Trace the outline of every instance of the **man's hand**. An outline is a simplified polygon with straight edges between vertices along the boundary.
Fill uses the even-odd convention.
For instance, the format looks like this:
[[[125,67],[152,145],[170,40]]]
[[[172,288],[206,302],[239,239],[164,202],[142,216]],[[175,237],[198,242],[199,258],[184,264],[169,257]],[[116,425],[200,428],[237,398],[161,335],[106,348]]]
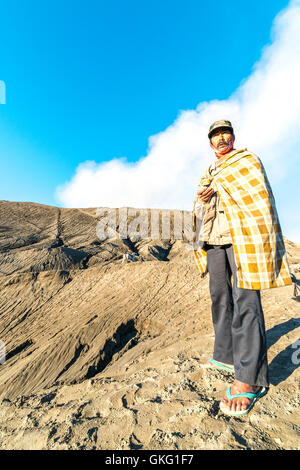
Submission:
[[[197,191],[197,195],[201,200],[201,201],[205,202],[209,201],[210,198],[214,192],[215,191],[211,188],[210,187],[206,188],[203,188]]]

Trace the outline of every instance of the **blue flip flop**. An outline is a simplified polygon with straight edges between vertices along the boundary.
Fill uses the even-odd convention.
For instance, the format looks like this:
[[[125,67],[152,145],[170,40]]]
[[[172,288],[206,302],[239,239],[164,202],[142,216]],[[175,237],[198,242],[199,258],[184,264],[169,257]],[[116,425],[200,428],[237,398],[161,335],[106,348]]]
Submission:
[[[216,361],[212,358],[211,358],[206,362],[210,362],[212,363],[217,367],[204,366],[203,364],[202,367],[204,368],[220,370],[224,370],[229,372],[233,372],[234,374],[234,367],[228,366],[225,365],[217,361]]]
[[[244,397],[248,398],[252,400],[250,404],[246,410],[234,411],[232,411],[222,404],[222,401],[220,404],[220,409],[224,414],[232,416],[240,416],[248,414],[250,410],[251,410],[255,403],[257,401],[265,395],[266,395],[268,391],[268,387],[263,387],[256,393],[251,393],[249,392],[232,395],[231,394],[231,386],[229,386],[226,391],[226,393],[228,400],[232,400],[232,399],[240,397]]]

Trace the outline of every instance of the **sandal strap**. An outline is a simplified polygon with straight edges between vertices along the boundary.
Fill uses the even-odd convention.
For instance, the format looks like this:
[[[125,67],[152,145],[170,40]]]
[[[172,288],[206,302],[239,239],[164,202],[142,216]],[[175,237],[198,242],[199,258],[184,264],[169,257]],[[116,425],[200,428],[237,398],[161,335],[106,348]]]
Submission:
[[[232,395],[231,394],[231,387],[228,387],[226,391],[227,396],[229,400],[231,400],[235,398],[242,397],[248,398],[251,399],[257,398],[260,395],[261,391],[261,390],[256,393],[248,392]]]
[[[228,369],[232,367],[230,366],[226,366],[223,364],[217,361],[212,358],[211,358],[206,362],[210,362],[214,364],[219,367],[226,368]],[[232,369],[234,370],[233,366]]]

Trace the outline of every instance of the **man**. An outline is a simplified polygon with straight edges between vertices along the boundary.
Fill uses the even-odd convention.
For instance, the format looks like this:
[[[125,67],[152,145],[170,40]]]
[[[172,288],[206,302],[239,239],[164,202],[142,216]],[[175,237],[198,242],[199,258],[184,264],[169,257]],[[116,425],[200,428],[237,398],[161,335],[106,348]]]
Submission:
[[[202,179],[194,203],[194,213],[197,229],[197,245],[194,251],[195,259],[202,276],[209,272],[209,285],[212,304],[212,317],[215,333],[215,340],[213,358],[201,365],[206,368],[219,369],[235,372],[235,380],[232,386],[227,388],[226,393],[220,405],[221,411],[232,416],[247,414],[257,400],[267,393],[269,387],[266,340],[264,319],[260,296],[261,289],[291,284],[283,240],[272,191],[262,164],[257,156],[245,149],[239,150],[234,149],[235,137],[231,121],[221,120],[211,124],[208,136],[217,161],[211,165]]]

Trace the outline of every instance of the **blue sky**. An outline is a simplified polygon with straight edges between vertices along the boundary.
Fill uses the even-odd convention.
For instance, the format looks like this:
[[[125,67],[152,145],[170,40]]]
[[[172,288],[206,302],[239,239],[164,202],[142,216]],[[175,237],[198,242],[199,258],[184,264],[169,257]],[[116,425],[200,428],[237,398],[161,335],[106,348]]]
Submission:
[[[116,172],[109,174],[117,179],[123,169],[134,168],[142,157],[146,158],[151,147],[151,136],[159,136],[177,121],[182,112],[198,109],[200,103],[208,103],[214,100],[226,101],[253,72],[253,67],[261,58],[264,47],[272,43],[272,25],[277,14],[290,4],[284,0],[251,0],[244,2],[237,0],[206,2],[199,0],[117,0],[113,1],[89,0],[83,2],[76,0],[0,0],[1,21],[0,40],[1,55],[0,78],[6,84],[6,104],[0,104],[1,199],[20,201],[31,201],[50,205],[79,207],[127,204],[126,191],[119,194],[119,199],[110,198],[107,190],[95,200],[84,198],[88,188],[78,187],[79,201],[62,196],[61,188],[66,188],[80,171],[87,171],[92,174],[96,184],[104,163],[114,166]],[[127,202],[137,207],[163,204],[156,189],[149,186],[149,200],[139,196],[140,188],[133,183],[129,191],[136,199],[129,198]],[[278,186],[275,173],[274,180],[276,196],[282,208],[287,179],[281,178]],[[167,207],[186,208],[188,202],[170,198]],[[189,195],[191,209],[195,183],[200,174],[191,183],[193,190]]]

